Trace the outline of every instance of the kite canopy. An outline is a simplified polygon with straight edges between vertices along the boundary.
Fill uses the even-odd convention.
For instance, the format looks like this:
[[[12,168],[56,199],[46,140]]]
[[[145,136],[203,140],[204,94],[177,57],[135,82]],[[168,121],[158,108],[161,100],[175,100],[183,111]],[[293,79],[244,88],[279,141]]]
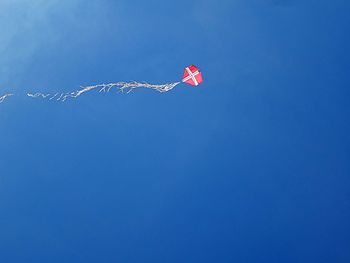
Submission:
[[[182,82],[195,86],[197,86],[203,82],[202,74],[198,68],[194,65],[191,65],[185,68],[182,80]]]

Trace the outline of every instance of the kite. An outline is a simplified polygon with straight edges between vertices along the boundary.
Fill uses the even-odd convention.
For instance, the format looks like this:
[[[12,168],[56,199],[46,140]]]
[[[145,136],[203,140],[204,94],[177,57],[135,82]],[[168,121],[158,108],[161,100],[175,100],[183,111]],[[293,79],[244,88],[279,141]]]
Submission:
[[[42,98],[50,100],[65,101],[70,98],[76,98],[83,94],[92,90],[97,90],[100,92],[108,92],[112,89],[115,88],[122,92],[130,93],[135,89],[139,88],[143,88],[152,89],[162,93],[167,92],[171,90],[175,87],[181,83],[181,82],[168,83],[164,84],[157,85],[140,82],[115,82],[117,83],[101,84],[89,86],[81,86],[81,89],[73,92],[67,93],[62,93],[58,92],[54,93],[42,93],[38,92],[34,93],[27,93],[26,96],[33,98]],[[203,82],[202,72],[195,65],[191,65],[186,67],[182,78],[182,82],[188,84],[193,86],[197,86]],[[4,95],[0,97],[0,103],[2,103],[7,97],[15,95],[10,93]]]
[[[182,82],[195,86],[197,86],[203,82],[203,80],[202,75],[200,71],[196,66],[192,65],[186,67],[184,71]]]

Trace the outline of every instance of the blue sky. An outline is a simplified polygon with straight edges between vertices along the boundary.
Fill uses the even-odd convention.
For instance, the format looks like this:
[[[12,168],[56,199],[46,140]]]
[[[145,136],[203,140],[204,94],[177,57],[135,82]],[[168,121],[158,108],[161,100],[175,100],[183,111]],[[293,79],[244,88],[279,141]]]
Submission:
[[[2,0],[0,4],[0,94],[11,92],[17,94],[0,105],[0,262],[299,262],[350,262],[350,174],[349,75],[350,71],[349,2],[341,0],[329,1],[268,0],[194,1],[28,0]],[[76,90],[81,85],[133,80],[160,83],[179,81],[184,67],[192,63],[200,66],[206,83],[198,87],[180,85],[170,92],[162,94],[149,90],[139,90],[129,94],[92,92],[65,103],[31,99],[24,96],[26,92],[67,92]]]

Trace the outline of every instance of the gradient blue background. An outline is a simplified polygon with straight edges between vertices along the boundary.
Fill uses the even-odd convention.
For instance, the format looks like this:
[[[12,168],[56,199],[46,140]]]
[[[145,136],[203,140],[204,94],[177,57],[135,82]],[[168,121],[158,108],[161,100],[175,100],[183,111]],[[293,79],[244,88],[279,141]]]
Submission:
[[[349,1],[255,0],[130,1],[94,0],[1,0],[0,5],[0,91],[17,93],[0,105],[0,262],[242,262],[350,262],[350,131],[349,116],[350,30]],[[129,94],[92,92],[64,103],[26,98],[25,92],[63,92],[76,90],[82,85],[131,80],[159,83],[179,81],[184,67],[192,63],[197,64],[204,74],[205,84],[195,88],[183,84],[165,95],[149,90],[142,90]]]

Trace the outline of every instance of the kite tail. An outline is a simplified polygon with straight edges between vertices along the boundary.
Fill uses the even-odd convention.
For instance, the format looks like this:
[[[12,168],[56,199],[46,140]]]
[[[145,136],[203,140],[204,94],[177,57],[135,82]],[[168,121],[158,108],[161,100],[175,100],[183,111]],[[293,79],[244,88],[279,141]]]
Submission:
[[[69,93],[45,93],[28,93],[27,96],[35,98],[41,97],[42,98],[47,98],[50,100],[56,99],[58,101],[64,101],[70,98],[76,98],[85,93],[97,89],[101,92],[109,92],[113,88],[117,88],[120,92],[124,92],[129,93],[137,88],[146,88],[155,90],[159,92],[167,92],[171,90],[181,82],[170,83],[158,85],[150,84],[146,83],[132,82],[116,82],[118,83],[101,84],[90,86],[81,86],[81,89],[77,91]]]
[[[0,97],[0,103],[2,103],[6,98],[15,95],[13,94],[10,93],[6,94]]]

